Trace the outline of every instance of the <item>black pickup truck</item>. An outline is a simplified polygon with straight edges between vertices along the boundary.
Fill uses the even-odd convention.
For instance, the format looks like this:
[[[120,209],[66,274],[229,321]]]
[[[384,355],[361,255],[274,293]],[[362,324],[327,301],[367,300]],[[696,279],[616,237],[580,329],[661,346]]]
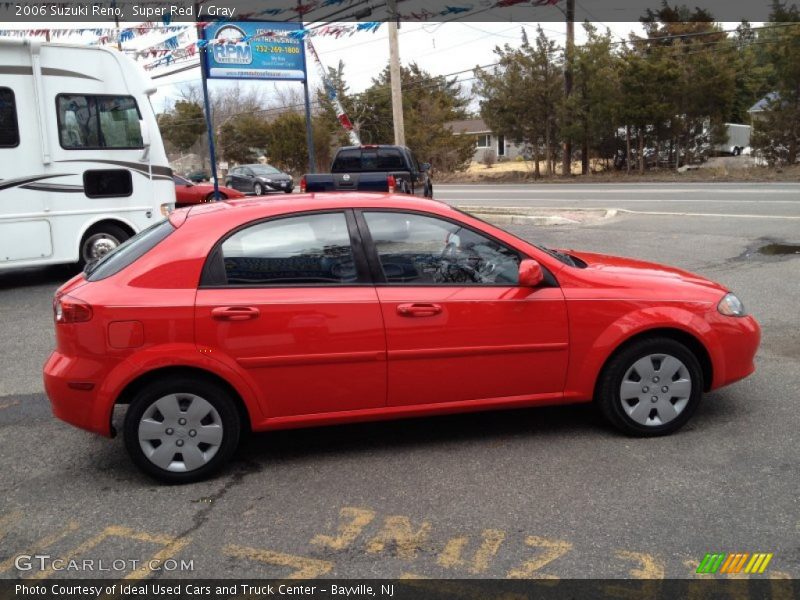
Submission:
[[[305,174],[300,181],[301,192],[363,191],[404,193],[433,198],[433,188],[430,178],[430,165],[426,163],[419,163],[407,147],[393,145],[365,145],[344,147],[338,150],[334,158],[330,174]]]

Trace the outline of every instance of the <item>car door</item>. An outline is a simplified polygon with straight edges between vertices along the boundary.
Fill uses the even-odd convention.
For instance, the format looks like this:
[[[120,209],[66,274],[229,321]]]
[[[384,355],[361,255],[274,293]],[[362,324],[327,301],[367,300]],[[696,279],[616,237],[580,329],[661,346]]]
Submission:
[[[254,189],[256,181],[255,173],[250,169],[245,167],[246,168],[242,168],[241,173],[242,186],[241,191],[246,192],[254,192]]]
[[[351,211],[327,211],[277,217],[240,228],[219,243],[208,260],[196,301],[196,342],[213,356],[221,352],[234,360],[263,392],[265,413],[271,418],[385,407],[386,397],[386,346],[380,305],[369,275]]]
[[[237,167],[230,170],[227,176],[225,185],[235,190],[239,190],[238,183],[238,174],[240,169]]]
[[[534,289],[516,285],[521,253],[475,230],[435,215],[396,211],[368,211],[358,212],[358,222],[365,240],[385,324],[388,359],[388,406],[488,400],[556,398],[563,393],[568,357],[568,329],[566,304],[552,276],[550,282]]]

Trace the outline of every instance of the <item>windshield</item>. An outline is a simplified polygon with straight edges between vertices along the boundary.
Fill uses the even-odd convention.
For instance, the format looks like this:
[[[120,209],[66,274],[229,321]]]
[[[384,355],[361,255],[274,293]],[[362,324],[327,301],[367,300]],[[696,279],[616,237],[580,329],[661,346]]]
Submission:
[[[581,261],[572,256],[544,246],[542,245],[533,243],[532,245],[563,263],[575,267],[581,267],[582,269]],[[491,225],[489,222],[469,212],[455,207],[456,211],[473,218],[484,223]],[[516,235],[510,232],[505,231],[506,234],[510,235],[523,242],[527,243],[531,243]]]
[[[186,185],[190,186],[194,184],[190,182],[190,181],[182,177],[175,175],[173,175],[173,179],[175,184],[178,185]]]
[[[135,235],[98,260],[88,263],[84,269],[88,281],[97,281],[112,276],[131,264],[157,245],[175,230],[174,226],[167,219],[155,224]]]
[[[270,165],[255,165],[250,168],[256,173],[259,174],[279,174],[282,172]]]

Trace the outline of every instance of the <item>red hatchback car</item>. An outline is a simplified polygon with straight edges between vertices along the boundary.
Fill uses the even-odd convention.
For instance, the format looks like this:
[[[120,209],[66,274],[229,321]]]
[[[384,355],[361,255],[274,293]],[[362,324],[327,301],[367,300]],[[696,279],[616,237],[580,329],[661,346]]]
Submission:
[[[44,383],[56,417],[107,437],[113,435],[112,414],[115,404],[129,404],[124,421],[125,444],[135,464],[154,477],[169,482],[197,481],[220,468],[234,452],[242,432],[480,410],[596,401],[609,421],[627,434],[651,436],[674,432],[690,418],[704,393],[752,374],[761,330],[733,293],[716,283],[680,270],[639,261],[537,246],[440,202],[387,195],[341,193],[212,203],[182,210],[126,242],[61,287],[54,298],[57,346],[44,367]]]
[[[176,198],[176,206],[182,207],[214,201],[214,188],[213,183],[194,183],[187,179],[173,174],[173,179],[175,184]],[[233,189],[218,184],[219,200],[244,198],[245,194]]]

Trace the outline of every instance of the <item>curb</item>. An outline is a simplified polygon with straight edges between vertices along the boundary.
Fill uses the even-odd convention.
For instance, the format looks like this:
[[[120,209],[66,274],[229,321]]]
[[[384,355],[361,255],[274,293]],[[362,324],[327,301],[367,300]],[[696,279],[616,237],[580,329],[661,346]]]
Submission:
[[[603,220],[615,217],[620,213],[617,209],[556,208],[501,207],[491,206],[460,205],[455,207],[479,218],[497,223],[510,224],[550,226],[573,225],[580,225],[582,221],[560,216],[559,212],[573,214],[577,212],[595,216],[595,220]]]

